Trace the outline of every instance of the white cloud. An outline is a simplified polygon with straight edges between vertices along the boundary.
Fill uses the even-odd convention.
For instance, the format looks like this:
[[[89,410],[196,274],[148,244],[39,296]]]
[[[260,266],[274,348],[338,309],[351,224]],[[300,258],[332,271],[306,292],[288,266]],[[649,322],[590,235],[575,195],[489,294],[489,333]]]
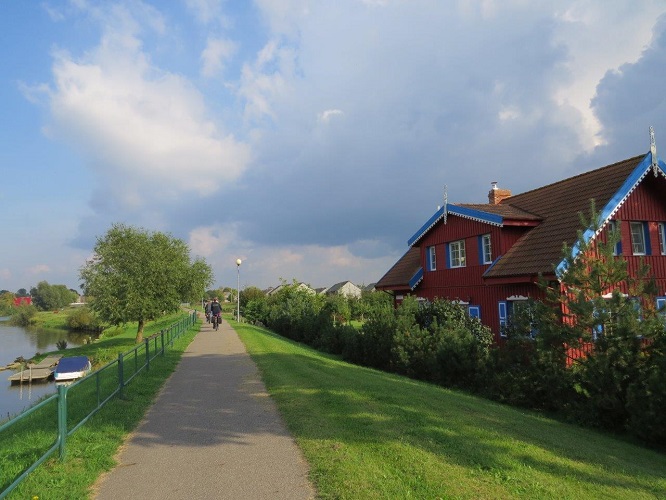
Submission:
[[[559,21],[556,27],[554,42],[567,48],[568,56],[565,65],[571,76],[568,80],[557,82],[555,87],[555,99],[563,106],[571,106],[580,112],[582,119],[579,136],[584,147],[590,150],[606,141],[599,121],[591,107],[591,100],[595,95],[597,86],[607,71],[618,69],[623,64],[637,61],[651,39],[654,22],[664,10],[663,3],[653,0],[642,2],[640,10],[630,3],[620,2],[600,2],[587,0],[582,2],[564,2],[555,14],[555,19]]]
[[[101,45],[77,60],[65,52],[55,53],[54,82],[50,95],[50,105],[53,118],[49,133],[54,137],[65,140],[75,149],[86,155],[91,168],[104,179],[103,188],[123,204],[138,210],[155,199],[176,199],[188,193],[207,195],[239,177],[245,169],[250,159],[250,148],[222,129],[208,115],[202,94],[186,79],[176,74],[158,70],[151,65],[149,57],[141,50],[141,42],[133,33],[132,22],[121,23],[118,18],[114,18],[118,30],[105,33]]]
[[[321,123],[328,123],[331,119],[332,117],[337,116],[341,116],[344,114],[342,110],[336,109],[329,109],[317,114],[317,120]]]
[[[217,76],[223,72],[226,62],[232,58],[238,48],[237,44],[230,40],[214,38],[209,38],[206,47],[202,53],[201,57],[203,65],[202,68],[202,74],[207,77]]]

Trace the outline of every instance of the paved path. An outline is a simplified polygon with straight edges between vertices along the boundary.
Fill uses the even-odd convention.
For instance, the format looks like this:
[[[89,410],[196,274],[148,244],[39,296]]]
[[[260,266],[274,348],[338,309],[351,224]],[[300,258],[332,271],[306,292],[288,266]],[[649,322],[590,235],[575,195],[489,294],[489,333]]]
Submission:
[[[225,321],[218,331],[213,331],[211,325],[204,323],[200,332],[185,352],[180,363],[140,425],[122,448],[117,458],[119,465],[100,479],[95,488],[96,500],[135,499],[314,499],[315,493],[307,478],[308,468],[300,452],[285,427],[272,400],[268,397],[255,365],[235,332]]]

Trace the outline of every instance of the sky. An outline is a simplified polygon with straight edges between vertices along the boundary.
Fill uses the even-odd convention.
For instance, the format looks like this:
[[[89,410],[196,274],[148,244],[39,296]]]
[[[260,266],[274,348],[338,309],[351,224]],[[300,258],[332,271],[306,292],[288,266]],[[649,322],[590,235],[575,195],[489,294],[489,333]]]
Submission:
[[[168,0],[164,1],[0,0],[0,290],[30,289],[42,280],[80,290],[79,272],[98,240],[116,223],[169,234],[188,243],[192,258],[203,257],[215,272],[214,286],[269,287],[294,279],[320,288],[348,280],[363,286],[378,281],[407,250],[407,241],[447,198],[452,203],[485,203],[493,181],[516,194],[650,151],[649,126],[654,127],[658,152],[666,146],[666,2],[659,0],[335,0]]]

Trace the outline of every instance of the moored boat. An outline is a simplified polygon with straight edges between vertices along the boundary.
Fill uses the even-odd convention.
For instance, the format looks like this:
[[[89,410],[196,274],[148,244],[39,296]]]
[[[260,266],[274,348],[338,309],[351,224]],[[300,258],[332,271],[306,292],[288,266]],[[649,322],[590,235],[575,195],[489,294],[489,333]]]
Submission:
[[[91,363],[87,356],[75,356],[73,357],[65,357],[61,358],[53,374],[55,381],[69,381],[81,378],[88,374],[91,370]]]

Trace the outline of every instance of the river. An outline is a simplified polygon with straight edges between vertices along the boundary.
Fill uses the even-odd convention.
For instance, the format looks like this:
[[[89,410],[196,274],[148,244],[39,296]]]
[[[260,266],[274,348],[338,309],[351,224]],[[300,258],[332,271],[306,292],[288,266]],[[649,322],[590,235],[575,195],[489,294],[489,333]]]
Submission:
[[[7,318],[0,318],[0,366],[5,366],[13,362],[20,356],[29,359],[37,353],[43,353],[57,350],[56,343],[62,340],[66,340],[69,347],[82,345],[84,339],[89,334],[78,334],[61,331],[36,329],[11,326],[6,322]],[[15,372],[8,370],[0,371],[0,421],[18,413],[29,407],[46,395],[56,392],[56,386],[53,381],[13,385],[6,379]],[[66,355],[66,351],[61,352]]]

